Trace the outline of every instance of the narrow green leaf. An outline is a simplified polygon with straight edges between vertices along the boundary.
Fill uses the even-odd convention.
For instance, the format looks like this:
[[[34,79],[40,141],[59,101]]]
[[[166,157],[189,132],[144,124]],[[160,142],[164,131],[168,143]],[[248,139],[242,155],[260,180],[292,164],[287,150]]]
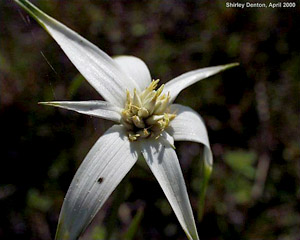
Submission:
[[[138,230],[139,225],[143,217],[144,213],[144,207],[140,207],[137,212],[132,221],[127,231],[124,235],[124,239],[127,240],[133,240]]]
[[[83,76],[81,74],[77,74],[73,79],[70,86],[69,86],[68,90],[68,94],[69,98],[72,98],[77,92],[77,91],[81,85],[84,81],[85,80]]]
[[[208,184],[212,171],[212,166],[208,163],[205,161],[201,161],[203,162],[202,169],[203,180],[201,184],[199,195],[198,206],[198,221],[201,221],[203,217],[204,212],[205,200],[206,192]]]

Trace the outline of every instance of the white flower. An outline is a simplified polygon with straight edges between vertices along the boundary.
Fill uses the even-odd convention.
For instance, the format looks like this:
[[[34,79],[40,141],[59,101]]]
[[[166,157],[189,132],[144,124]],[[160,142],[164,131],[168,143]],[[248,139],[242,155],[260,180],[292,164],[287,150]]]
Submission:
[[[113,191],[136,162],[140,154],[142,154],[162,188],[182,227],[189,239],[199,239],[183,176],[174,147],[174,141],[191,141],[204,144],[204,160],[208,168],[212,168],[212,155],[206,129],[201,117],[194,111],[188,107],[173,103],[178,94],[185,88],[196,82],[238,64],[231,64],[200,69],[188,72],[173,79],[163,86],[157,89],[158,81],[151,81],[151,76],[147,67],[143,61],[133,56],[121,56],[113,59],[101,50],[78,34],[44,13],[26,0],[14,0],[22,7],[53,37],[80,72],[106,101],[60,102],[44,102],[44,104],[72,110],[81,113],[114,121],[116,124],[106,131],[104,135],[100,137],[85,158],[74,177],[65,198],[60,215],[57,232],[56,239],[77,239],[90,223],[98,211]]]

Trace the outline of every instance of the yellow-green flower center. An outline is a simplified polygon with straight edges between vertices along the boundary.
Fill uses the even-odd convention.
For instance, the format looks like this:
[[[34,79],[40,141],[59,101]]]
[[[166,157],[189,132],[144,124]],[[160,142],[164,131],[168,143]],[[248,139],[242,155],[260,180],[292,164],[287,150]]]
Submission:
[[[149,86],[143,91],[139,93],[135,88],[133,93],[133,97],[127,89],[127,94],[126,103],[123,111],[122,112],[122,118],[121,122],[126,128],[128,133],[128,137],[130,141],[135,141],[141,138],[156,138],[160,137],[161,133],[167,128],[171,120],[172,120],[177,116],[173,113],[169,113],[169,102],[170,96],[165,94],[161,95],[164,85],[159,88],[155,90],[159,81],[160,80],[153,80]]]

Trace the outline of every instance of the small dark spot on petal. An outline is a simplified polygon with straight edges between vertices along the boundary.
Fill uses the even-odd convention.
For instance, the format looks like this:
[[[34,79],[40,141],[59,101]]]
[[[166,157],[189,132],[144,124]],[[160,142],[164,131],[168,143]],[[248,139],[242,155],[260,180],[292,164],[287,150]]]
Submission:
[[[103,182],[104,178],[102,177],[100,177],[97,182],[99,183],[99,184]]]

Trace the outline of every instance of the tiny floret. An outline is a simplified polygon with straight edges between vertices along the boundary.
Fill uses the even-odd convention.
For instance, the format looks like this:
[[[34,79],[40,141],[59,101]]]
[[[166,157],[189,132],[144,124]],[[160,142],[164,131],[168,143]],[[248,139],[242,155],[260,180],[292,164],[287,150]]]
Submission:
[[[153,80],[150,84],[143,92],[138,92],[135,88],[132,95],[127,89],[125,108],[122,112],[122,117],[121,122],[127,130],[129,141],[135,141],[141,138],[159,138],[161,134],[169,125],[170,121],[176,117],[176,113],[169,113],[169,106],[170,94],[162,94],[163,89],[165,85],[162,85],[156,90],[159,80]]]

